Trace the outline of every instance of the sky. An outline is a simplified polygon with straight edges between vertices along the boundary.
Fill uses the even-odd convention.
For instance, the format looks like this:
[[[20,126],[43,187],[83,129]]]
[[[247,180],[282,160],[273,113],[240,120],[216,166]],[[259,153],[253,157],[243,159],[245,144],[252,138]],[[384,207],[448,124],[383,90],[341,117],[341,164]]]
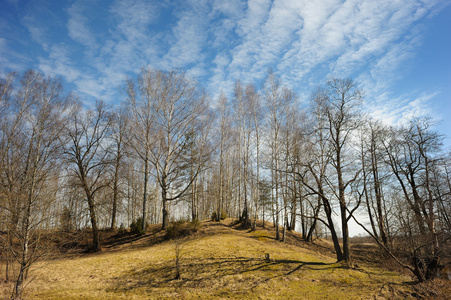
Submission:
[[[222,92],[231,97],[236,80],[261,86],[270,69],[280,76],[283,82],[298,93],[301,102],[306,102],[314,89],[334,77],[354,79],[365,93],[365,105],[367,112],[389,124],[395,124],[411,117],[429,115],[440,121],[437,130],[446,135],[445,146],[451,146],[451,0],[318,0],[254,0],[178,1],[174,0],[150,1],[139,0],[125,1],[90,0],[70,1],[37,0],[33,1],[0,0],[0,77],[11,71],[22,72],[31,68],[47,74],[61,77],[67,91],[75,91],[87,106],[99,99],[115,104],[123,100],[119,88],[127,77],[135,77],[144,66],[164,70],[182,70],[198,81],[214,99]]]
[[[296,91],[301,102],[306,102],[314,89],[334,77],[354,79],[365,93],[365,107],[368,113],[388,124],[396,124],[414,116],[432,116],[440,122],[436,129],[446,136],[445,146],[451,148],[451,0],[255,0],[204,0],[121,1],[93,0],[68,1],[58,0],[0,0],[0,78],[12,71],[22,72],[30,68],[62,78],[66,91],[74,91],[87,106],[100,99],[112,104],[120,103],[122,99],[119,88],[127,77],[136,77],[143,67],[184,71],[209,92],[213,100],[223,91],[227,95],[232,95],[236,80],[261,86],[270,69],[280,76],[284,84]]]

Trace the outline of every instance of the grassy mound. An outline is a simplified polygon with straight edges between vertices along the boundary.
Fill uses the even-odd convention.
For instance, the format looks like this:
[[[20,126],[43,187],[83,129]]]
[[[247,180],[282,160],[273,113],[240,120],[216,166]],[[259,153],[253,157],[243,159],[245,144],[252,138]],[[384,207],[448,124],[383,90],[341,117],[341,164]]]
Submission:
[[[127,243],[115,244],[96,254],[82,254],[50,261],[43,261],[36,264],[29,274],[31,281],[26,290],[26,297],[32,299],[155,299],[178,298],[223,299],[227,298],[252,299],[357,299],[411,298],[417,296],[410,285],[405,283],[410,278],[369,265],[361,264],[356,269],[348,269],[336,263],[333,255],[292,244],[284,244],[274,240],[274,232],[262,229],[256,231],[238,230],[228,225],[227,220],[221,223],[203,221],[200,230],[193,235],[175,240],[166,240],[164,232],[153,233]],[[175,280],[176,270],[175,265],[176,249],[178,249],[182,279]]]

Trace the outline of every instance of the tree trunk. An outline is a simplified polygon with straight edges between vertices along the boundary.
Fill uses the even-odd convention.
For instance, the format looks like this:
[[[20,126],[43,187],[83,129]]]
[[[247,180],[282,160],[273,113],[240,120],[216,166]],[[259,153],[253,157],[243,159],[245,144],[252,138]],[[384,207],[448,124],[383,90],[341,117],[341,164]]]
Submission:
[[[341,148],[337,145],[336,167],[338,179],[338,190],[340,207],[341,221],[342,228],[343,250],[343,259],[348,267],[352,266],[350,250],[350,245],[348,225],[347,212],[347,206],[345,196],[345,189],[343,181],[343,177],[341,165]]]
[[[92,225],[93,242],[92,246],[91,251],[96,252],[100,251],[99,231],[98,230],[96,214],[95,209],[95,205],[93,197],[89,194],[87,196],[90,215],[91,227]]]
[[[90,251],[96,252],[100,251],[99,233],[97,225],[97,221],[95,209],[95,200],[93,194],[90,189],[87,182],[84,168],[80,163],[79,165],[80,175],[82,183],[84,189],[88,204],[88,207],[90,215],[90,219],[92,228],[92,232],[93,242]]]
[[[167,228],[169,224],[169,218],[168,205],[165,192],[162,192],[162,202],[163,206],[162,211],[162,230],[167,229]]]
[[[192,190],[191,201],[192,209],[191,213],[192,217],[192,221],[198,220],[198,197],[197,192],[198,178],[197,178],[193,181],[192,186]]]
[[[351,267],[352,265],[350,250],[350,245],[349,234],[347,216],[347,212],[346,205],[342,205],[342,203],[340,203],[341,219],[342,225],[343,245],[343,259],[347,266]]]
[[[167,229],[167,228],[169,224],[169,213],[168,208],[167,191],[166,178],[166,174],[164,174],[162,175],[161,184],[162,206],[162,228],[163,230]]]
[[[116,227],[117,204],[118,192],[118,181],[119,171],[118,166],[119,162],[117,160],[117,162],[115,170],[113,186],[113,205],[112,210],[111,229],[117,228]]]
[[[22,257],[21,257],[19,273],[15,284],[13,296],[14,299],[23,299],[23,289],[24,279],[25,273],[28,267],[28,260],[29,240],[30,228],[29,228],[31,208],[31,199],[29,199],[25,224],[23,241],[22,248]]]
[[[279,187],[278,182],[278,178],[277,171],[275,171],[274,170],[275,180],[275,202],[276,206],[275,213],[275,218],[276,236],[276,240],[280,240],[280,236],[279,219],[279,190],[278,192]],[[277,162],[276,164],[276,170],[277,170]]]
[[[293,185],[292,198],[292,205],[291,216],[291,220],[289,228],[290,231],[295,230],[296,230],[297,209],[297,203],[296,198],[297,200],[297,193],[296,184],[297,183],[293,182],[294,187]]]
[[[380,180],[378,170],[378,166],[376,154],[376,148],[372,140],[371,148],[372,170],[373,172],[374,188],[376,200],[377,212],[377,218],[380,236],[385,247],[388,247],[388,240],[386,231],[385,227],[385,223],[383,210],[382,203],[383,202],[381,188]]]
[[[142,221],[142,231],[143,233],[146,231],[147,225],[146,227],[147,219],[147,207],[146,209],[147,201],[147,194],[148,176],[148,172],[149,174],[148,167],[148,154],[146,149],[146,154],[144,162],[144,178],[143,197],[143,202]]]
[[[318,202],[317,207],[314,214],[314,218],[311,226],[308,232],[307,236],[305,236],[305,232],[304,234],[305,229],[303,229],[303,236],[306,240],[307,241],[312,242],[313,240],[313,235],[315,228],[316,230],[317,218],[318,218],[321,206],[321,196],[318,196]]]
[[[328,221],[328,225],[332,238],[337,259],[337,263],[338,262],[343,260],[343,254],[341,248],[335,228],[332,217],[332,210],[329,202],[327,198],[322,197],[324,207],[325,207],[326,216]]]

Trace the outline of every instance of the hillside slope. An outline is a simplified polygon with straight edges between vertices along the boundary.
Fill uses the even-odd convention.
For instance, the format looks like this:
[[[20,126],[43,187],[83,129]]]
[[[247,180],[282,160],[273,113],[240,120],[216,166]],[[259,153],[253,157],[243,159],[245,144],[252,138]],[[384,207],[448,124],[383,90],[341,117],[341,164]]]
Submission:
[[[172,240],[163,241],[161,232],[156,232],[137,239],[127,241],[119,239],[106,243],[103,252],[95,254],[82,254],[50,261],[38,262],[30,272],[31,283],[26,288],[26,297],[32,299],[154,299],[175,298],[224,299],[228,298],[251,299],[359,299],[410,298],[412,294],[411,287],[405,283],[409,278],[373,266],[361,265],[353,270],[336,263],[333,255],[300,246],[285,244],[274,240],[272,231],[262,229],[252,232],[235,228],[228,223],[203,222],[201,230],[193,236],[180,242]],[[176,271],[175,266],[176,248],[180,249],[181,280],[175,280]],[[268,253],[270,260],[266,259]]]

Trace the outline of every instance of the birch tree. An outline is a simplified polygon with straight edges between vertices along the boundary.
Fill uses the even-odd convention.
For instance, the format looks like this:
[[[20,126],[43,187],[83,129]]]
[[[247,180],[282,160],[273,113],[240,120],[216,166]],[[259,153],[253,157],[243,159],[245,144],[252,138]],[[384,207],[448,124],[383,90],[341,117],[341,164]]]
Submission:
[[[131,133],[128,139],[128,143],[142,163],[144,169],[143,174],[142,219],[142,232],[145,232],[147,220],[147,208],[148,188],[150,172],[150,152],[155,142],[154,128],[155,114],[155,106],[157,102],[157,93],[158,87],[155,87],[157,79],[155,71],[143,68],[137,80],[128,79],[126,82],[123,92],[126,98],[126,102],[129,108],[131,115],[130,129]]]
[[[124,107],[120,107],[118,110],[113,113],[112,118],[112,143],[111,147],[112,157],[112,179],[111,186],[113,194],[112,204],[111,225],[111,229],[116,228],[116,224],[118,204],[118,199],[120,195],[120,182],[121,174],[123,169],[122,166],[124,161],[126,141],[126,131],[128,128],[128,118]]]
[[[261,98],[256,89],[254,85],[248,84],[245,89],[245,95],[248,102],[249,108],[249,116],[253,124],[253,133],[255,146],[253,150],[254,150],[255,154],[255,182],[253,179],[251,185],[253,190],[254,198],[253,196],[254,204],[254,219],[251,227],[255,230],[258,217],[259,208],[260,202],[260,165],[261,157],[260,152],[261,134],[260,129],[261,131],[262,116],[263,118],[261,103]]]
[[[181,166],[186,158],[183,154],[186,149],[186,138],[190,132],[199,132],[198,125],[207,126],[203,121],[207,116],[206,94],[199,90],[196,83],[183,73],[155,71],[150,71],[150,80],[147,88],[154,101],[154,128],[153,132],[155,139],[149,152],[149,157],[155,172],[155,177],[161,190],[162,212],[162,228],[166,229],[169,223],[169,210],[168,203],[178,199],[184,195],[197,177],[202,165],[199,163],[193,176],[175,188],[175,184],[181,174]],[[199,151],[204,154],[207,139],[201,137],[202,144],[198,145]],[[208,134],[205,130],[201,134]]]
[[[279,219],[280,215],[279,200],[279,196],[281,183],[280,172],[280,145],[281,125],[283,114],[282,91],[280,80],[274,73],[270,72],[265,83],[265,103],[268,110],[267,119],[268,117],[267,124],[269,128],[268,144],[269,148],[269,167],[271,171],[272,192],[273,206],[273,217],[276,230],[276,240],[280,239]]]
[[[30,267],[43,253],[40,230],[48,212],[51,202],[55,200],[55,195],[58,189],[57,179],[59,175],[60,156],[62,148],[59,140],[64,126],[66,112],[69,106],[70,100],[62,95],[62,87],[58,79],[51,77],[45,77],[41,74],[33,71],[27,71],[21,78],[17,88],[10,82],[11,88],[16,90],[11,99],[11,105],[5,113],[6,121],[2,127],[2,148],[3,152],[0,177],[2,185],[7,188],[1,190],[0,197],[8,199],[6,207],[1,207],[10,215],[7,227],[11,239],[1,241],[7,245],[8,251],[18,264],[19,268],[12,295],[12,299],[22,299],[26,275]],[[18,248],[15,242],[18,241]]]
[[[226,170],[227,164],[227,153],[231,130],[230,126],[231,126],[229,102],[225,95],[222,92],[218,101],[219,118],[218,122],[219,122],[219,164],[219,185],[217,201],[216,206],[216,221],[220,221],[221,212],[225,209],[226,189],[227,174]]]

